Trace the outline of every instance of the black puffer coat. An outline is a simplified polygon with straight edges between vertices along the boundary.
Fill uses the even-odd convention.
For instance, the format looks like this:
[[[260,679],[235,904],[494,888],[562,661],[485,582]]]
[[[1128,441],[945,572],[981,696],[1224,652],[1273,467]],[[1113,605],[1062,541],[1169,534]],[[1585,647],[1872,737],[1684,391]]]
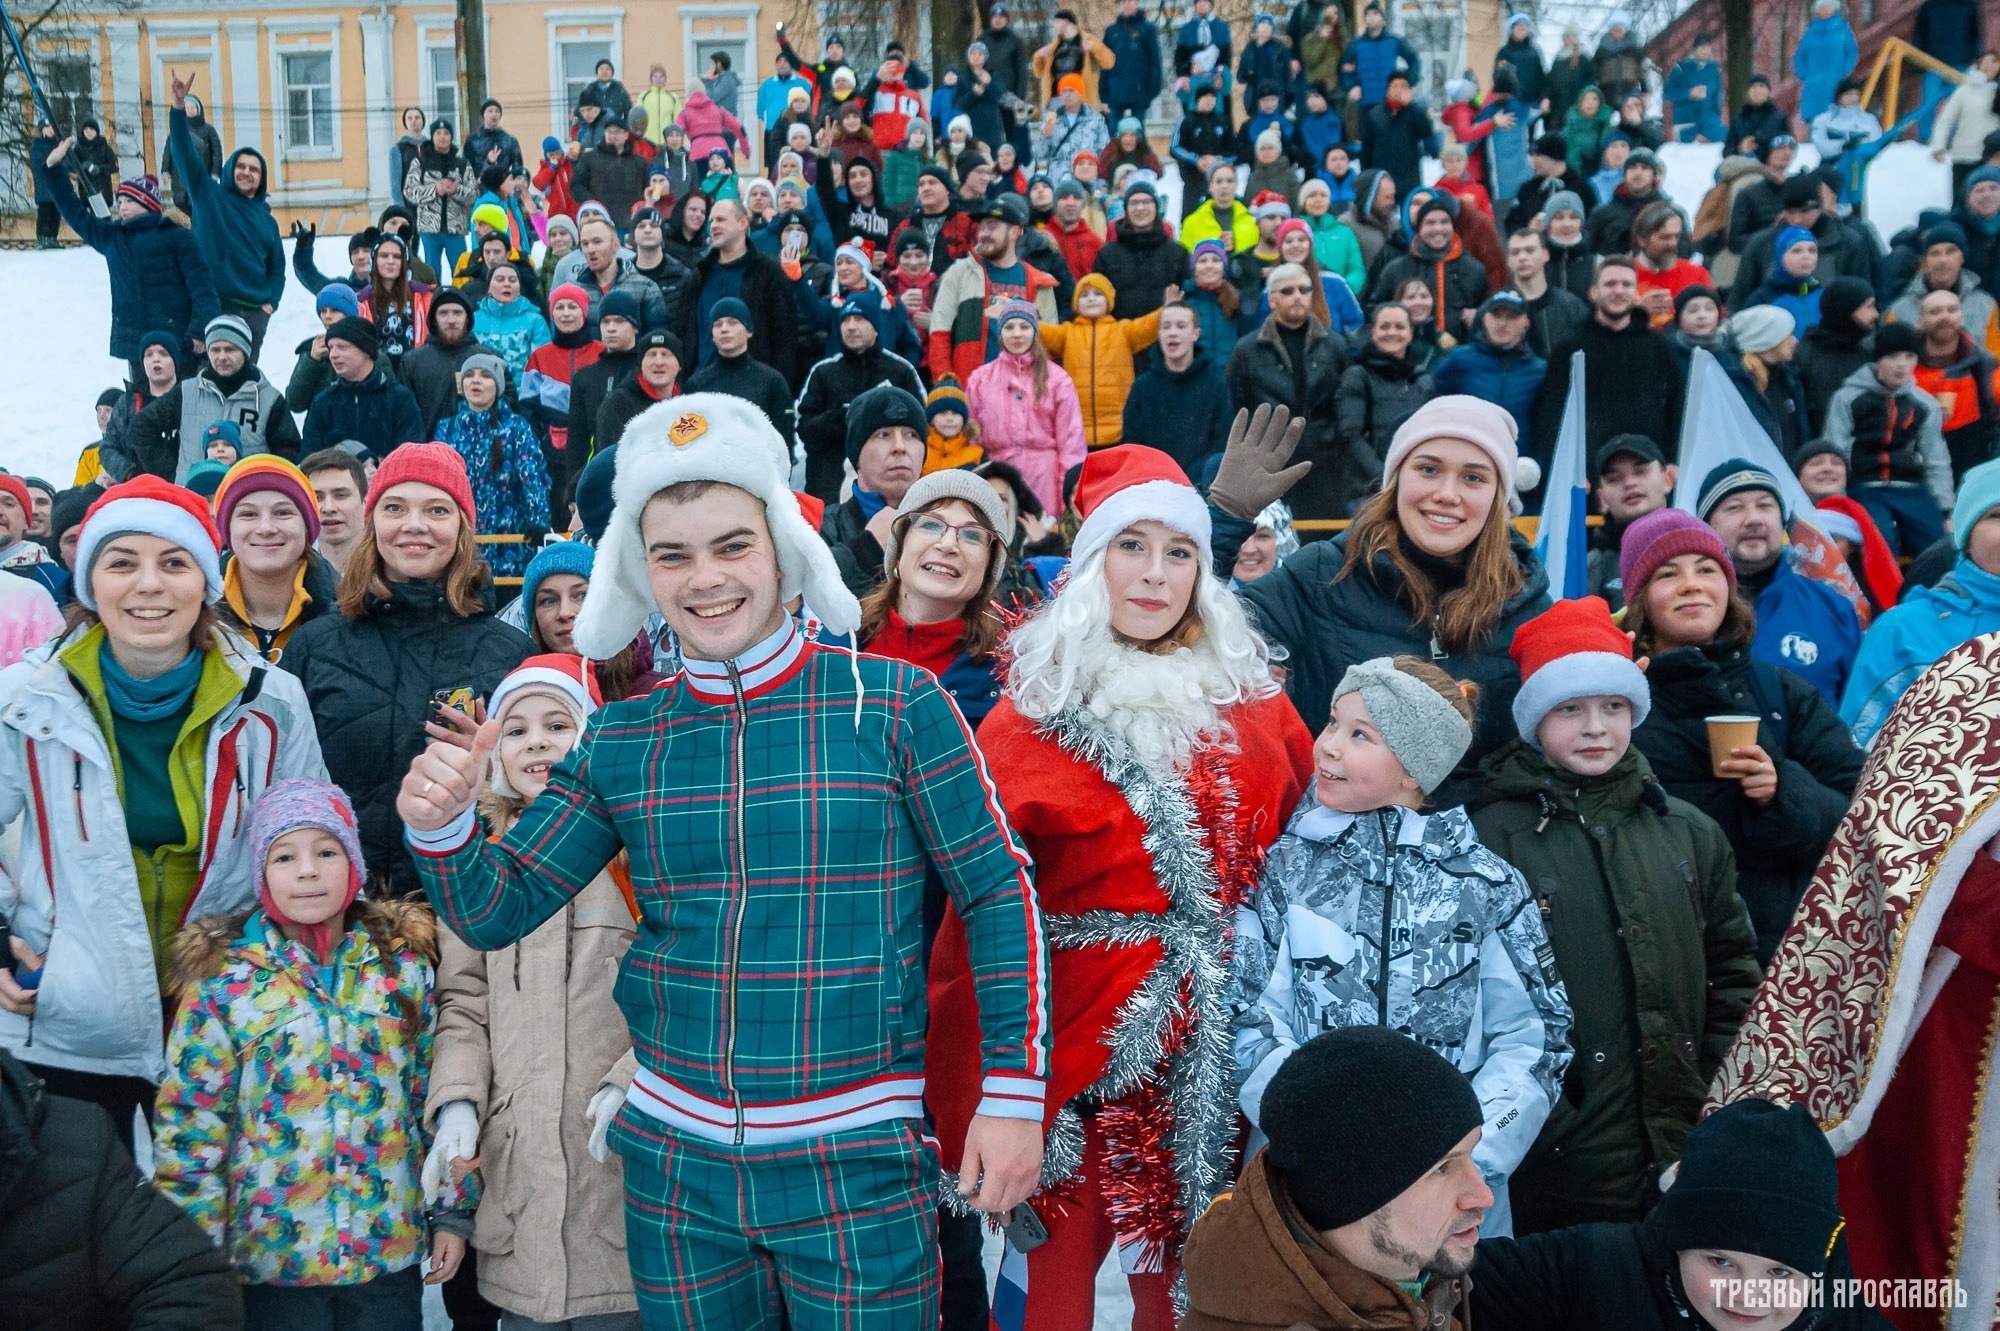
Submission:
[[[1327,723],[1333,691],[1350,665],[1382,656],[1410,653],[1430,660],[1457,680],[1474,682],[1481,691],[1474,741],[1455,777],[1434,796],[1439,808],[1465,799],[1448,797],[1461,778],[1476,779],[1476,765],[1515,736],[1511,705],[1520,685],[1519,671],[1507,653],[1517,628],[1550,606],[1547,574],[1522,536],[1511,534],[1511,548],[1525,580],[1483,643],[1452,653],[1435,652],[1430,624],[1413,624],[1410,611],[1400,598],[1404,580],[1385,555],[1372,568],[1335,581],[1346,560],[1347,531],[1330,540],[1310,543],[1283,561],[1277,569],[1240,590],[1252,619],[1268,640],[1288,650],[1286,687],[1307,726],[1316,733]],[[1252,524],[1210,507],[1217,576],[1228,578]]]
[[[400,782],[428,740],[424,730],[434,691],[468,688],[477,699],[485,699],[504,676],[535,650],[527,635],[493,617],[490,591],[484,612],[465,618],[452,611],[439,585],[425,582],[392,583],[388,599],[371,601],[366,617],[325,616],[301,627],[291,639],[279,665],[300,679],[316,724],[329,775],[353,800],[371,877],[395,896],[421,892],[394,805]]]
[[[1117,320],[1139,318],[1161,307],[1164,288],[1170,285],[1191,285],[1189,252],[1157,225],[1149,229],[1121,226],[1115,238],[1100,248],[1092,270],[1110,281],[1116,293],[1112,314]]]
[[[1752,660],[1745,648],[1719,643],[1655,654],[1647,668],[1653,707],[1645,722],[1634,730],[1633,741],[1668,792],[1696,806],[1720,824],[1738,859],[1738,889],[1750,914],[1760,964],[1767,966],[1853,794],[1864,759],[1845,725],[1817,688],[1789,672]],[[1740,782],[1713,777],[1705,717],[1730,714],[1759,715],[1758,742],[1778,767],[1778,792],[1772,803],[1761,808],[1744,797]]]
[[[1225,369],[1233,408],[1254,410],[1260,404],[1282,405],[1308,420],[1294,460],[1312,460],[1314,468],[1287,498],[1296,517],[1316,519],[1346,518],[1375,476],[1357,475],[1341,453],[1338,442],[1335,397],[1346,362],[1345,343],[1315,319],[1310,323],[1306,344],[1305,399],[1298,400],[1291,362],[1274,315],[1255,334],[1238,340]],[[1233,555],[1224,569],[1233,569]]]
[[[10,1054],[0,1049],[0,1305],[5,1325],[18,1331],[127,1327],[149,1331],[232,1331],[243,1326],[242,1302],[236,1273],[200,1227],[141,1175],[107,1115],[93,1104],[47,1095],[42,1083]]]
[[[1379,476],[1395,431],[1420,407],[1438,393],[1430,374],[1420,371],[1414,355],[1392,356],[1370,343],[1342,374],[1335,401],[1344,468],[1364,485]]]

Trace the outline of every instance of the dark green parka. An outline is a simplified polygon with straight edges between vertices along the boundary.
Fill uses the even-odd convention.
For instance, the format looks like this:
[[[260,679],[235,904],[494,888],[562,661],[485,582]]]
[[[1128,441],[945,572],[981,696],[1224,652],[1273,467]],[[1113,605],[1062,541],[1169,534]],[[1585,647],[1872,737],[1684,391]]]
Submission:
[[[1636,747],[1603,777],[1583,778],[1558,770],[1523,740],[1515,740],[1486,760],[1487,782],[1472,811],[1481,842],[1520,870],[1543,917],[1575,1013],[1574,1048],[1562,1097],[1509,1186],[1517,1234],[1586,1222],[1638,1220],[1658,1196],[1657,1177],[1675,1158],[1760,979],[1745,909],[1737,892],[1735,857],[1719,825],[1692,805],[1667,794]]]

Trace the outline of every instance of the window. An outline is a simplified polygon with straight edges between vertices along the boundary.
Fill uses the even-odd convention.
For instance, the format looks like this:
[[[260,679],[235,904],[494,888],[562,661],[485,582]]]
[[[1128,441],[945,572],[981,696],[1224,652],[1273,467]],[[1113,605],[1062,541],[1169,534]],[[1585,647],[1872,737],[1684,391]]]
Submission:
[[[581,90],[596,80],[595,67],[598,61],[613,60],[612,45],[608,39],[575,39],[563,41],[560,45],[561,66],[565,104],[566,108],[574,108]]]
[[[286,53],[282,58],[286,102],[287,146],[296,149],[333,149],[334,138],[332,56],[330,52]]]
[[[428,64],[431,113],[433,119],[445,118],[450,120],[462,135],[467,127],[459,125],[457,112],[458,82],[455,46],[448,45],[427,48],[426,55]]]
[[[80,54],[44,55],[39,64],[43,90],[54,114],[57,134],[64,137],[76,134],[81,123],[95,118],[91,63],[88,57]]]

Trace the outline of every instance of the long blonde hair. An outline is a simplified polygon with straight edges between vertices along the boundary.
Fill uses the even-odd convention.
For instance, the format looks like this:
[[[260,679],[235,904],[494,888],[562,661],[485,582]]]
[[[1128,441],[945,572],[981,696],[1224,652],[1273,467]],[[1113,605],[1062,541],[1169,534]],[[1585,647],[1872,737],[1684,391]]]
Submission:
[[[337,602],[341,614],[350,620],[369,617],[371,604],[391,597],[390,579],[377,547],[371,509],[364,520],[364,527],[342,575]],[[458,535],[450,562],[437,582],[443,586],[448,604],[456,615],[469,618],[485,609],[483,593],[492,573],[479,553],[472,525],[461,510]]]

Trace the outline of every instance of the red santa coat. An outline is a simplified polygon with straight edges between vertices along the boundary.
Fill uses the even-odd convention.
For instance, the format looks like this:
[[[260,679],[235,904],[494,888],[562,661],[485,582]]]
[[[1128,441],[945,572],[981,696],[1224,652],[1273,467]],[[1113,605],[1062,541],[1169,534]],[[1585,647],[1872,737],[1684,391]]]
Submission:
[[[1900,1331],[1986,1331],[2000,1290],[2000,1122],[1996,1122],[1995,1069],[2000,1056],[2000,868],[1989,851],[2000,825],[2000,635],[1985,635],[1946,654],[1906,692],[1879,733],[1855,794],[1710,1092],[1717,1105],[1752,1096],[1806,1106],[1819,1119],[1839,1159],[1841,1199],[1854,1274],[1865,1280],[1958,1280],[1967,1294],[1965,1308],[1884,1308]]]
[[[978,738],[1010,821],[1034,857],[1036,894],[1045,917],[1076,917],[1088,912],[1167,916],[1172,906],[1142,838],[1147,830],[1124,795],[1096,765],[1072,754],[1004,698],[979,729]],[[1232,924],[1235,904],[1255,881],[1265,848],[1278,836],[1305,789],[1312,769],[1312,738],[1287,697],[1280,695],[1227,709],[1237,751],[1201,753],[1188,782],[1220,885],[1222,920]],[[1105,1078],[1111,1056],[1107,1041],[1122,1008],[1165,957],[1164,948],[1151,940],[1128,946],[1059,947],[1051,936],[1052,1069],[1046,1098],[1045,1129],[1053,1127],[1058,1110]],[[947,1170],[958,1170],[965,1133],[980,1097],[980,1029],[962,922],[949,910],[934,949],[930,979],[931,1029],[927,1058],[927,1087]]]

